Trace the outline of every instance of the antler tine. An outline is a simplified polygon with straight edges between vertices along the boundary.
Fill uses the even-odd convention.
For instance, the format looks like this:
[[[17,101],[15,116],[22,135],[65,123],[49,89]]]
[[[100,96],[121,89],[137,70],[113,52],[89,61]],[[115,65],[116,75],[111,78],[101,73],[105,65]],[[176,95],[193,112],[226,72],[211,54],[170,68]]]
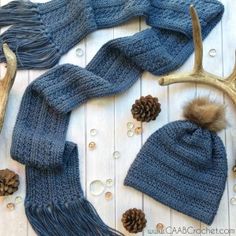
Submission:
[[[6,73],[2,80],[0,82],[0,132],[1,132],[3,125],[5,115],[7,104],[8,99],[10,91],[14,82],[15,77],[17,68],[17,61],[16,56],[11,50],[8,46],[7,44],[3,44],[3,51],[6,59],[7,69]]]
[[[226,79],[227,82],[231,82],[231,83],[236,81],[236,49],[235,51],[235,62],[234,66],[233,71]]]
[[[194,72],[194,73],[198,73],[203,71],[203,63],[202,65],[203,59],[203,45],[202,40],[201,27],[198,15],[193,5],[190,6],[190,11],[192,22],[193,33],[193,37],[195,52]]]
[[[195,59],[194,70],[189,73],[174,73],[164,76],[159,79],[159,84],[164,86],[176,83],[184,83],[188,82],[193,83],[198,82],[198,83],[210,85],[222,90],[224,92],[226,92],[236,106],[236,54],[235,57],[235,64],[234,69],[231,75],[225,80],[221,77],[210,73],[204,70],[202,65],[203,53],[203,47],[202,42],[201,29],[199,19],[196,11],[192,5],[190,11],[192,19],[193,29],[193,37],[195,49]]]
[[[179,73],[177,74],[175,73],[164,76],[159,79],[159,84],[163,86],[175,83],[190,82],[195,82],[196,78],[196,75],[201,75],[201,77],[204,73],[203,64],[202,66],[203,56],[203,46],[202,41],[201,28],[199,18],[197,12],[192,4],[190,7],[190,13],[192,21],[192,26],[193,32],[192,30],[193,35],[193,39],[195,51],[195,58],[193,71],[190,73]],[[204,79],[203,82],[205,83]]]
[[[3,51],[6,59],[7,69],[6,73],[2,81],[6,86],[8,82],[9,84],[10,82],[10,90],[12,86],[13,85],[17,68],[17,62],[16,55],[11,50],[5,42],[3,45]]]

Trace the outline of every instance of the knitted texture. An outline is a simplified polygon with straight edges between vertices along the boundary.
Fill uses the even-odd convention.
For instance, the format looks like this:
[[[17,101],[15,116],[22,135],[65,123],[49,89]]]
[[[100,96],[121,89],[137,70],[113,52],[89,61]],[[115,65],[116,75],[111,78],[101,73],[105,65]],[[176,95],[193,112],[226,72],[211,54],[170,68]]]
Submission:
[[[71,113],[63,114],[56,113],[53,108],[49,107],[43,96],[37,93],[33,88],[33,83],[27,89],[22,99],[21,108],[14,131],[12,148],[11,152],[12,156],[26,164],[26,180],[27,186],[25,204],[25,211],[29,221],[35,231],[38,235],[49,236],[86,235],[90,236],[99,235],[110,235],[117,236],[122,234],[110,228],[101,220],[93,206],[85,198],[81,186],[80,181],[77,144],[65,141],[65,137]],[[23,145],[21,138],[25,140]]]
[[[225,187],[227,175],[227,163],[225,147],[217,134],[201,128],[195,124],[189,121],[176,121],[166,125],[151,135],[142,148],[130,168],[124,182],[125,185],[130,186],[150,196],[156,200],[174,209],[210,225],[213,221],[218,209]]]
[[[136,16],[145,16],[148,24],[155,28],[163,28],[184,33],[187,37],[191,38],[191,21],[190,17],[185,17],[188,13],[189,3],[193,3],[198,11],[203,27],[207,28],[209,23],[212,24],[214,20],[218,19],[222,13],[222,6],[215,0],[205,1],[207,0],[171,0],[167,1],[159,0],[113,0],[109,1],[105,0],[53,0],[46,3],[33,3],[29,1],[13,1],[6,5],[0,8],[0,27],[11,25],[9,29],[1,35],[0,44],[8,43],[10,47],[17,55],[19,69],[39,69],[50,68],[58,62],[61,56],[78,43],[88,34],[98,29],[115,26],[124,22]],[[1,51],[0,62],[6,60]],[[178,21],[172,20],[178,18]],[[168,39],[168,32],[166,36]]]
[[[193,50],[192,39],[184,34],[186,28],[184,24],[182,29],[170,30],[166,27],[148,29],[133,36],[112,40],[102,47],[85,69],[77,66],[68,64],[55,67],[30,84],[24,94],[13,133],[11,152],[12,158],[26,165],[26,175],[27,193],[25,203],[27,216],[35,231],[40,235],[46,236],[85,235],[91,236],[98,235],[121,235],[105,225],[101,220],[92,206],[85,199],[79,183],[79,172],[77,168],[77,145],[66,141],[66,134],[68,127],[70,115],[74,108],[93,98],[114,95],[125,91],[133,85],[140,77],[143,71],[146,70],[154,74],[162,74],[181,66]],[[222,17],[223,7],[219,2],[214,1],[216,8],[212,7],[211,2],[201,0],[202,8],[207,9],[207,14],[199,16],[209,22],[202,28],[204,38]],[[189,17],[189,9],[186,5],[185,15],[172,11],[173,16],[172,23],[177,22],[185,16],[187,24]],[[41,191],[42,188],[47,190],[48,195]],[[71,184],[66,185],[67,181]],[[210,14],[215,16],[209,17]]]

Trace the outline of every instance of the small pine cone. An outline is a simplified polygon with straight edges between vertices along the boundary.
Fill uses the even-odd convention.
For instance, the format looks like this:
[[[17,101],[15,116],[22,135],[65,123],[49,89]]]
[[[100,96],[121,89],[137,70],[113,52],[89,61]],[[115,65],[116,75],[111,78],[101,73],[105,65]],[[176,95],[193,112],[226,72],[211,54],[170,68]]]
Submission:
[[[150,122],[151,120],[155,120],[161,111],[161,105],[159,102],[158,98],[154,97],[153,97],[150,95],[149,95],[145,97],[143,96],[141,96],[141,98],[135,101],[135,102],[132,106],[131,113],[132,111],[133,118],[137,120],[137,121],[146,122]]]
[[[134,208],[132,209],[130,209],[125,212],[122,217],[122,220],[121,220],[125,229],[130,233],[135,233],[142,232],[143,230],[146,226],[147,221],[146,221],[144,212],[141,210]]]
[[[4,169],[6,170],[0,170],[0,196],[4,196],[11,195],[18,190],[19,182],[19,178],[18,174],[17,174],[12,171],[8,169]]]

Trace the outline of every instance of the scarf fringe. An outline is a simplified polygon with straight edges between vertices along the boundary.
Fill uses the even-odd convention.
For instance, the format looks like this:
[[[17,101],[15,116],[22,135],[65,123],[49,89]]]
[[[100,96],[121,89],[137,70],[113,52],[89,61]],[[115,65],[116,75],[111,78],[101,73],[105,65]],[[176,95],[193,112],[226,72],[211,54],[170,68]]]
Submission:
[[[13,25],[1,35],[1,44],[7,43],[11,49],[15,52],[18,60],[18,69],[47,69],[52,67],[57,64],[61,56],[60,49],[53,43],[50,35],[46,32],[45,27],[41,20],[37,5],[30,2],[14,1],[0,8],[0,27],[4,26]],[[0,52],[0,61],[2,62],[6,60],[1,50]]]
[[[85,198],[81,198],[71,203],[52,205],[47,206],[49,207],[40,207],[26,204],[26,208],[25,206],[27,216],[31,224],[34,229],[39,235],[48,236],[68,236],[66,235],[75,236],[96,236],[123,236],[123,234],[107,226],[102,220],[99,216],[94,207]]]

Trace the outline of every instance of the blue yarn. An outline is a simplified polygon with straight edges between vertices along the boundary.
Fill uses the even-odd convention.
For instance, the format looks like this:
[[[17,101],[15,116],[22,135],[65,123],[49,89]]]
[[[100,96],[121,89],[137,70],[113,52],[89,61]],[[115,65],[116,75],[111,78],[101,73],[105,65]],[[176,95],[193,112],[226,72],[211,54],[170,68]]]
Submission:
[[[169,36],[165,29],[170,33],[178,31],[183,33],[186,37],[191,38],[192,33],[191,21],[190,16],[186,17],[189,10],[189,3],[195,4],[196,8],[199,13],[201,23],[205,29],[212,27],[214,21],[218,22],[223,12],[223,6],[215,0],[205,1],[207,0],[170,0],[166,1],[160,0],[113,0],[109,1],[105,0],[53,0],[46,3],[33,3],[29,1],[13,1],[0,8],[0,26],[12,26],[0,36],[0,45],[5,42],[9,44],[9,46],[16,54],[18,61],[18,69],[43,69],[50,68],[57,64],[62,55],[67,52],[87,35],[92,32],[98,29],[116,26],[137,16],[144,16],[148,24],[154,28],[164,29],[167,38]],[[5,59],[0,47],[0,62],[4,61]],[[179,21],[172,21],[177,17]],[[180,37],[176,34],[176,38]]]
[[[46,73],[29,85],[24,94],[13,133],[11,152],[12,158],[26,165],[26,177],[27,191],[25,203],[26,214],[32,226],[38,234],[43,236],[100,235],[122,235],[111,229],[102,222],[95,210],[85,199],[81,187],[77,160],[78,156],[76,144],[65,141],[71,112],[78,106],[93,98],[108,96],[124,92],[138,80],[144,71],[148,71],[154,74],[163,74],[179,67],[193,51],[192,39],[188,36],[190,28],[187,26],[190,22],[188,4],[181,12],[168,9],[169,19],[177,30],[169,29],[169,24],[162,24],[162,27],[148,29],[133,36],[112,40],[103,46],[88,65],[84,68],[68,64],[57,66]],[[224,7],[218,2],[198,0],[196,4],[199,11],[200,19],[208,23],[202,26],[204,38],[222,17]],[[180,0],[171,0],[172,5],[175,10]],[[184,26],[179,30],[178,25]]]
[[[94,208],[84,197],[80,182],[79,173],[79,168],[77,147],[74,143],[66,142],[65,149],[63,154],[64,162],[63,170],[58,169],[46,170],[42,171],[37,169],[26,167],[26,177],[29,179],[27,187],[27,197],[25,201],[25,208],[26,214],[33,228],[38,235],[49,236],[57,235],[58,236],[86,235],[90,236],[99,235],[123,235],[104,224]]]
[[[204,129],[189,121],[175,121],[164,126],[149,137],[132,164],[125,179],[124,184],[134,188],[148,195],[158,201],[176,210],[203,222],[209,225],[212,223],[217,212],[225,187],[227,176],[227,161],[225,148],[222,141],[214,132]]]

